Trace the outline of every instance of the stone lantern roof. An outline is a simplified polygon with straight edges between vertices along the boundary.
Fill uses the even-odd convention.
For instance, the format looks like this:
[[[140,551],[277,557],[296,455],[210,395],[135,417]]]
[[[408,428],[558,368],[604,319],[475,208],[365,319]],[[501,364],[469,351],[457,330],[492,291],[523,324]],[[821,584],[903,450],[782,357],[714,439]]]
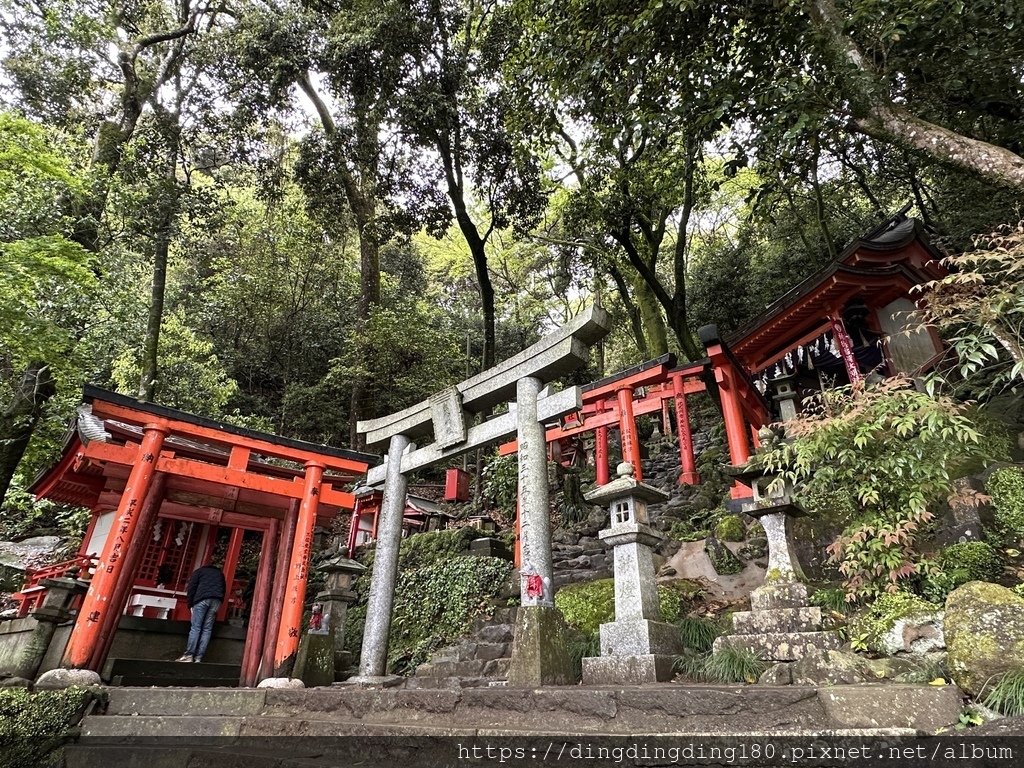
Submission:
[[[343,547],[335,552],[331,557],[323,561],[319,564],[318,569],[325,572],[338,572],[355,574],[359,574],[367,570],[367,567],[356,561],[348,557],[348,549]]]
[[[631,496],[647,503],[658,503],[666,501],[669,497],[668,493],[635,479],[633,465],[627,462],[623,462],[618,465],[617,472],[617,478],[608,484],[598,487],[584,495],[586,501],[598,504],[605,504],[615,499]]]

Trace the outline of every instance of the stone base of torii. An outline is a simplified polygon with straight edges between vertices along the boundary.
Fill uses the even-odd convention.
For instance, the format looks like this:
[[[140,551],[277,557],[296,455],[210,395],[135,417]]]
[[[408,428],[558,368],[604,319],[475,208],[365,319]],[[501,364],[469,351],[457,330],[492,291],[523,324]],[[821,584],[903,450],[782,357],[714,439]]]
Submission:
[[[368,484],[384,486],[359,673],[348,682],[358,685],[388,685],[386,665],[408,473],[515,436],[518,442],[521,536],[521,583],[522,607],[519,611],[509,678],[510,684],[527,686],[572,684],[573,672],[564,637],[565,624],[554,604],[545,422],[582,408],[582,394],[578,386],[553,394],[544,394],[545,384],[587,364],[590,346],[611,330],[607,313],[598,307],[592,307],[533,346],[498,365],[391,416],[358,423],[357,430],[365,436],[367,448],[389,446],[385,463],[367,473]],[[472,426],[475,415],[515,399],[514,411]],[[416,441],[433,440],[423,448],[417,448]]]

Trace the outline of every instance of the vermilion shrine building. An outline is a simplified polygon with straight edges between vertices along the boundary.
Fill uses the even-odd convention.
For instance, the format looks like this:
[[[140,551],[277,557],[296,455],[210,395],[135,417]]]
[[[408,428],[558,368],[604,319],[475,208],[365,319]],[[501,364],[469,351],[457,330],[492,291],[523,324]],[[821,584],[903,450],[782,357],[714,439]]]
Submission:
[[[108,655],[122,614],[188,620],[185,587],[193,570],[219,552],[230,593],[220,609],[219,620],[241,603],[235,572],[245,540],[259,547],[259,567],[251,592],[251,609],[242,657],[240,683],[248,686],[278,670],[297,652],[314,528],[329,525],[340,510],[352,510],[355,497],[343,489],[377,460],[375,456],[260,433],[86,386],[83,405],[59,462],[36,480],[31,489],[38,497],[89,508],[93,515],[75,564],[92,574],[62,658],[64,666],[101,670]],[[30,581],[21,595],[24,614],[44,590]]]

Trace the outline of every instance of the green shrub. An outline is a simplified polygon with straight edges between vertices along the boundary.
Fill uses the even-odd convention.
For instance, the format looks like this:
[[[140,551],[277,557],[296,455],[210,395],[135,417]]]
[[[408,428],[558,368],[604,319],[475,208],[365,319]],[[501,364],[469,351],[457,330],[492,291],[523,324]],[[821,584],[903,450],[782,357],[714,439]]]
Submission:
[[[1018,716],[1024,714],[1024,670],[1015,670],[1007,673],[998,680],[986,696],[983,702],[985,706],[995,710],[1007,716]]]
[[[954,575],[963,572],[963,583],[973,580],[988,581],[996,581],[1003,573],[1003,561],[994,548],[985,542],[973,541],[953,544],[942,549],[936,559],[941,569]]]
[[[856,502],[857,510],[841,536],[828,549],[843,578],[850,599],[873,598],[920,581],[927,567],[916,545],[934,516],[928,507],[949,495],[952,479],[963,466],[992,459],[993,446],[984,442],[966,407],[947,398],[929,396],[915,390],[910,382],[896,379],[874,387],[841,389],[823,393],[820,406],[786,427],[795,440],[766,449],[756,457],[760,465],[801,489],[801,496],[825,492],[844,494]]]
[[[614,621],[614,579],[602,579],[591,582],[567,585],[555,594],[555,605],[559,608],[570,627],[591,634],[597,632],[600,624]],[[659,603],[663,621],[673,623],[679,618],[682,604],[686,601],[695,599],[703,592],[697,583],[684,580],[675,580],[658,585]]]
[[[699,679],[709,682],[724,683],[756,683],[760,676],[766,669],[766,664],[751,650],[744,648],[736,648],[727,645],[715,652],[704,661],[699,673]]]
[[[518,454],[509,454],[505,456],[495,455],[488,459],[483,468],[481,479],[483,497],[494,505],[506,518],[511,519],[515,517],[518,495]]]
[[[986,484],[986,491],[991,497],[997,526],[1001,534],[1015,538],[1024,538],[1024,468],[1014,466],[999,469],[992,473]]]
[[[105,694],[86,688],[73,687],[61,690],[31,693],[25,688],[0,688],[0,768],[22,768],[26,766],[41,768],[64,766],[62,746],[74,738],[74,730],[92,701],[103,698]]]
[[[704,655],[710,652],[714,642],[723,632],[723,628],[721,622],[715,619],[684,616],[675,623],[678,628],[683,648],[690,649]]]

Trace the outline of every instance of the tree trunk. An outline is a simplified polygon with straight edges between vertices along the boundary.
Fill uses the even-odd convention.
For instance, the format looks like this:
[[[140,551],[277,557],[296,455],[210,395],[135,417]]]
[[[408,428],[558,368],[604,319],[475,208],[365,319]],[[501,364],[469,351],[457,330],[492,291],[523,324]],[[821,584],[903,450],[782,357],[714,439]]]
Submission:
[[[668,353],[667,328],[663,314],[656,298],[653,293],[639,275],[634,282],[634,291],[639,309],[646,338],[649,358],[655,358]]]
[[[20,384],[14,393],[12,400],[0,419],[0,501],[4,498],[16,469],[27,448],[30,439],[47,403],[57,392],[48,364],[35,360],[25,368]]]
[[[350,405],[350,446],[357,451],[365,446],[364,437],[357,432],[358,420],[373,418],[376,410],[373,389],[369,384],[370,376],[366,375],[372,363],[372,350],[366,342],[369,324],[374,307],[380,304],[380,274],[379,245],[372,232],[376,210],[376,199],[369,195],[362,195],[357,199],[350,199],[350,206],[356,214],[360,249],[360,297],[356,319],[357,361],[360,372],[353,381]]]
[[[890,98],[871,63],[866,59],[853,40],[845,33],[844,20],[832,0],[809,0],[810,16],[815,25],[828,36],[837,67],[846,67],[845,87],[850,91],[850,101],[860,104],[851,126],[855,130],[887,143],[895,143],[930,156],[939,161],[980,175],[995,183],[1014,188],[1024,187],[1024,158],[1005,148],[966,136],[922,119]]]

